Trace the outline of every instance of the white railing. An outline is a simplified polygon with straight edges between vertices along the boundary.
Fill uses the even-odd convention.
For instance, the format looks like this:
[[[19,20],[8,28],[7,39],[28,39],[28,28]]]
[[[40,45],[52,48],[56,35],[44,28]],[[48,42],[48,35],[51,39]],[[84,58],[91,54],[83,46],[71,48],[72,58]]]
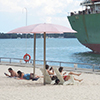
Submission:
[[[46,63],[47,64],[51,66],[60,67],[61,66],[65,68],[65,70],[67,70],[74,71],[72,70],[77,71],[92,72],[100,72],[100,65],[94,64],[83,63],[69,62],[55,61],[51,61],[47,60]],[[23,60],[25,59],[18,58],[14,58],[4,57],[0,57],[0,64],[11,65],[24,66],[28,66],[32,67],[33,65],[33,59],[32,59],[27,63]],[[36,60],[36,64],[39,65],[43,65],[43,60]]]

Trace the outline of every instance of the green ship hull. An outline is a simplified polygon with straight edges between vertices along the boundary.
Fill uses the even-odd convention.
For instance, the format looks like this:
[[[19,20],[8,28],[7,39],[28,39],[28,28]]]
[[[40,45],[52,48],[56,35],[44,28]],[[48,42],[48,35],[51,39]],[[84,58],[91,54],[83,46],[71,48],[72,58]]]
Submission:
[[[100,52],[100,13],[97,13],[93,14],[79,14],[71,16],[68,16],[68,19],[72,27],[72,30],[73,28],[76,32],[77,30],[76,36],[77,38],[81,43],[95,52]]]

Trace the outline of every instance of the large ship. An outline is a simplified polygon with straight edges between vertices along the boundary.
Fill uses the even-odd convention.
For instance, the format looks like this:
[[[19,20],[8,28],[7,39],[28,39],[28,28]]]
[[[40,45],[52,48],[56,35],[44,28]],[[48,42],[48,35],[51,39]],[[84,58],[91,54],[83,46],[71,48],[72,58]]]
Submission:
[[[99,52],[100,54],[100,0],[85,0],[84,2],[80,3],[80,5],[85,7],[85,9],[81,11],[75,12],[71,12],[69,17],[68,15],[68,19],[70,23],[72,28],[77,31],[76,36],[79,41],[84,45],[90,49],[94,52]]]

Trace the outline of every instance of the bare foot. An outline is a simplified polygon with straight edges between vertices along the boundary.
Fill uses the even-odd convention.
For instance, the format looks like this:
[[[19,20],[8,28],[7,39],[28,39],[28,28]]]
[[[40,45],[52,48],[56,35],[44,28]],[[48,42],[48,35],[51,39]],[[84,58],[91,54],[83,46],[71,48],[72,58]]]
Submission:
[[[80,73],[77,75],[80,76],[82,74]]]
[[[80,79],[82,80],[79,80],[80,83],[83,79]]]

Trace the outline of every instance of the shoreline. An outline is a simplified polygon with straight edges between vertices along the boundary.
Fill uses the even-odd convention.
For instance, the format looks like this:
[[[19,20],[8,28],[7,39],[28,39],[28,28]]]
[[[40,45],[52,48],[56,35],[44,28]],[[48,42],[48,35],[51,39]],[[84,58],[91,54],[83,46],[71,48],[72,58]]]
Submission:
[[[94,74],[90,74],[82,73],[81,77],[75,76],[75,78],[83,78],[83,83],[74,85],[65,85],[67,86],[61,85],[53,85],[49,84],[43,85],[43,80],[41,77],[38,81],[34,81],[28,80],[30,81],[24,80],[19,80],[12,78],[7,78],[4,74],[4,72],[7,72],[8,74],[8,70],[6,70],[10,67],[14,69],[16,71],[20,70],[26,73],[30,73],[33,72],[33,68],[28,67],[8,66],[4,65],[0,65],[0,100],[8,100],[6,99],[13,100],[45,100],[56,100],[54,99],[61,100],[100,100],[100,75]],[[36,74],[38,75],[42,75],[42,73],[39,68],[36,68]]]

